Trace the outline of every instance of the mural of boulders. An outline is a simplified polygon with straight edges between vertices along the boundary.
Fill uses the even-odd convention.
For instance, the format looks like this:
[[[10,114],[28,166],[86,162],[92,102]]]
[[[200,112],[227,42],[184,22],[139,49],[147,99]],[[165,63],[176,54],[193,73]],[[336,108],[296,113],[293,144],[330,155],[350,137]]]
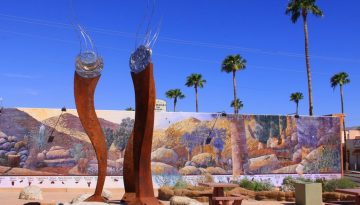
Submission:
[[[2,132],[0,130],[0,166],[20,167],[24,167],[29,155],[29,151],[24,141],[20,141],[14,136],[7,136]]]
[[[152,162],[151,165],[152,174],[157,175],[177,175],[178,173],[178,169],[170,165],[164,163],[158,162]]]
[[[76,165],[76,161],[75,160],[71,154],[70,150],[65,148],[61,146],[53,146],[47,151],[48,150],[41,151],[43,152],[38,153],[37,158],[38,163],[41,164],[46,167],[72,167]]]
[[[151,153],[151,161],[154,162],[161,162],[172,166],[176,166],[177,163],[179,158],[177,153],[174,150],[161,147]]]
[[[215,164],[215,159],[213,155],[209,153],[202,153],[195,156],[190,161],[194,163],[196,167],[200,167],[204,168],[214,166]]]

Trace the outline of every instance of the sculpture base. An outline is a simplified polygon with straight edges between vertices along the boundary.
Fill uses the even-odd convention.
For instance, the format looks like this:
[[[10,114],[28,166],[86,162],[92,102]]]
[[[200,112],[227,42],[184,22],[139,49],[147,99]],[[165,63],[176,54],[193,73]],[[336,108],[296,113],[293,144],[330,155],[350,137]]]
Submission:
[[[107,201],[104,197],[97,195],[92,195],[92,196],[88,198],[85,200],[83,201],[88,202],[107,202]]]
[[[128,202],[128,205],[162,205],[163,203],[159,201],[156,197],[143,197],[141,198],[136,198],[133,200]]]
[[[121,201],[127,202],[128,203],[135,200],[136,198],[136,193],[125,192],[125,194],[123,196]]]

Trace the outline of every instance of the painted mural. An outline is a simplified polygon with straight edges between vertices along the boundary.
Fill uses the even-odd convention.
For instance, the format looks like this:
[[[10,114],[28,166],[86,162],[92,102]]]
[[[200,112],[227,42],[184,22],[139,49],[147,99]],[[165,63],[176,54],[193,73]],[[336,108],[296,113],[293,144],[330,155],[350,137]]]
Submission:
[[[339,118],[331,117],[306,117],[259,115],[232,115],[222,116],[218,114],[202,113],[178,113],[156,112],[152,151],[152,172],[157,175],[166,174],[197,175],[208,173],[215,175],[236,175],[245,174],[250,175],[283,173],[284,174],[332,173],[341,173],[340,136],[340,123]],[[62,114],[60,110],[49,109],[6,108],[0,116],[0,175],[16,176],[27,175],[48,175],[52,176],[67,175],[97,175],[97,162],[90,142],[82,127],[75,110],[68,110]],[[99,110],[97,113],[107,140],[107,146],[109,154],[107,174],[111,176],[122,176],[124,151],[134,123],[134,112],[128,111],[115,111]],[[53,136],[53,142],[48,142],[49,136]]]

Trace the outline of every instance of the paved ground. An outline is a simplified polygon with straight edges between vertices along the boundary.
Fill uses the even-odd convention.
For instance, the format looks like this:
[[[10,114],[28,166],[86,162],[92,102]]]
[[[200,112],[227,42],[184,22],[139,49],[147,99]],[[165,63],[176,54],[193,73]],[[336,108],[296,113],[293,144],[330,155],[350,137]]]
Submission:
[[[84,190],[78,189],[53,189],[51,190],[44,190],[43,193],[44,200],[39,203],[42,205],[53,205],[59,202],[69,202],[75,197],[80,194],[89,193],[93,193],[93,191],[88,189]],[[29,202],[36,202],[33,200],[30,201],[26,200],[19,200],[18,198],[20,191],[19,189],[0,189],[0,205],[22,205],[24,204],[33,205]],[[270,205],[293,205],[296,203],[288,202],[266,201],[245,200],[241,205],[265,205],[263,204]],[[114,200],[114,202],[121,198],[124,192],[123,189],[108,189],[112,192],[112,196],[111,200]],[[169,204],[169,202],[164,202],[164,204]],[[118,204],[116,203],[110,203],[113,204]],[[35,203],[32,204],[35,205]]]

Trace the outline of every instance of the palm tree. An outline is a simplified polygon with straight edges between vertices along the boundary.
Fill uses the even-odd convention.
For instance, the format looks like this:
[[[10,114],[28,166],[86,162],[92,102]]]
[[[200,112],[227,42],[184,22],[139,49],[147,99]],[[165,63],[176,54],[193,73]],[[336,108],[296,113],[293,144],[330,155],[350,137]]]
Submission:
[[[336,74],[330,79],[331,86],[334,90],[339,84],[340,89],[341,105],[341,111],[343,115],[344,113],[344,109],[343,92],[343,85],[350,83],[350,80],[348,74],[345,72],[341,72]]]
[[[203,79],[201,74],[194,73],[187,77],[187,80],[185,84],[188,87],[193,87],[195,88],[196,102],[196,112],[198,112],[198,88],[203,88],[206,81],[207,80]]]
[[[344,117],[344,108],[343,89],[343,85],[350,83],[350,80],[348,74],[345,72],[340,72],[331,77],[330,82],[331,83],[331,87],[335,90],[335,89],[339,84],[340,89],[341,105],[341,111]],[[344,153],[345,163],[346,163],[348,160],[346,156],[347,155],[346,142],[347,141],[346,136],[345,124],[345,120],[343,117],[343,125],[344,143],[345,141],[344,145],[345,155]],[[345,168],[346,168],[346,164],[345,164]]]
[[[290,101],[292,101],[296,103],[296,115],[298,115],[298,107],[299,101],[303,99],[303,93],[299,92],[294,92],[296,93],[291,93],[290,97]]]
[[[186,97],[185,96],[181,91],[180,89],[172,89],[168,90],[165,94],[167,98],[174,99],[173,104],[173,111],[176,112],[176,107],[177,101],[178,99],[182,99]]]
[[[232,101],[230,106],[235,108],[233,109],[237,111],[236,112],[235,114],[237,114],[240,109],[243,108],[244,104],[243,103],[240,99],[237,99]]]
[[[309,13],[311,13],[316,16],[323,16],[323,13],[319,7],[315,4],[316,0],[290,0],[290,2],[289,2],[285,13],[288,15],[290,14],[291,15],[291,19],[293,23],[296,23],[299,17],[302,16],[303,20],[304,31],[305,39],[305,54],[307,73],[308,84],[309,106],[309,115],[312,116],[313,114],[313,107],[312,86],[311,73],[309,57],[309,51],[308,34],[307,17]]]
[[[230,55],[225,58],[222,64],[221,70],[222,72],[231,73],[233,74],[233,80],[234,102],[239,98],[237,98],[236,87],[236,71],[243,70],[246,68],[246,63],[247,61],[238,54],[236,55]],[[237,107],[235,105],[234,108],[234,113],[238,113]]]

